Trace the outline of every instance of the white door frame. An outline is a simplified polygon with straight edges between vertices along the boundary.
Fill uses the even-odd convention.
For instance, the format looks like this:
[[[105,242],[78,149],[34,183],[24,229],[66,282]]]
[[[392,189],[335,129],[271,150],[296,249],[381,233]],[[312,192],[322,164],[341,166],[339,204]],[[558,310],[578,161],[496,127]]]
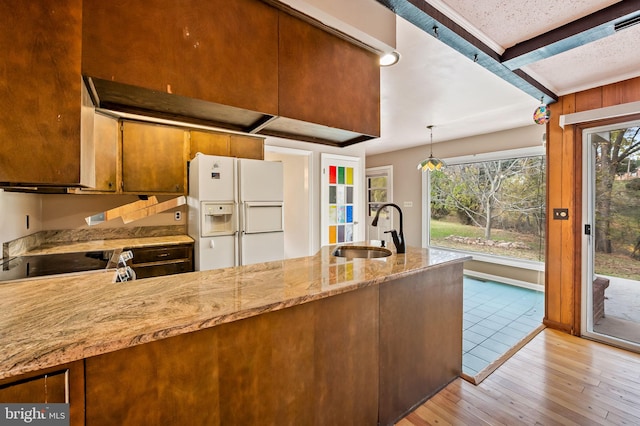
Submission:
[[[308,255],[311,255],[315,253],[314,235],[313,230],[314,218],[316,211],[314,204],[313,192],[314,184],[314,177],[316,174],[314,170],[313,157],[313,151],[269,145],[264,145],[265,152],[269,152],[297,156],[306,157],[308,175],[301,178],[306,180],[306,195],[308,206],[309,215],[308,240]]]
[[[631,123],[637,123],[637,119],[632,122],[621,122],[603,126],[586,128],[582,130],[582,149],[583,153],[582,164],[583,174],[582,193],[582,242],[581,313],[581,335],[585,337],[629,350],[638,351],[639,345],[611,336],[599,333],[593,332],[593,298],[588,296],[592,293],[593,280],[595,276],[594,267],[594,260],[593,235],[595,231],[595,210],[594,205],[595,177],[594,173],[595,167],[595,153],[588,134],[621,128]],[[588,236],[584,230],[587,225],[592,229]]]
[[[364,237],[363,227],[364,215],[364,206],[366,203],[366,198],[364,194],[365,182],[365,173],[363,173],[363,163],[361,157],[339,155],[326,153],[321,153],[320,177],[321,175],[320,188],[321,195],[320,202],[320,225],[321,229],[320,236],[320,246],[328,245],[328,215],[322,214],[324,210],[325,204],[328,204],[329,195],[328,186],[324,185],[325,181],[327,162],[334,160],[355,163],[350,166],[354,168],[354,186],[356,182],[360,189],[359,194],[354,194],[353,231],[353,242],[363,241]]]

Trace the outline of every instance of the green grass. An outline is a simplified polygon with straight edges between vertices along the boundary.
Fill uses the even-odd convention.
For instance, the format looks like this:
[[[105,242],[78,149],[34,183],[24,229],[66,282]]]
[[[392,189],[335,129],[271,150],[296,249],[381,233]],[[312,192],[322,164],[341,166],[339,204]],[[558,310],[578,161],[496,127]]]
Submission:
[[[432,240],[441,240],[448,236],[453,235],[462,237],[481,238],[484,236],[484,230],[477,227],[450,222],[433,220],[432,218],[430,233]]]
[[[501,230],[492,230],[492,240],[497,241],[521,241],[529,246],[529,250],[507,250],[493,247],[469,245],[446,240],[449,235],[471,238],[484,238],[484,229],[478,227],[452,222],[435,220],[431,219],[431,243],[435,246],[471,251],[501,256],[513,257],[530,260],[545,261],[538,256],[542,255],[538,249],[538,240],[534,235],[522,234]],[[632,258],[627,254],[610,254],[596,253],[595,264],[596,273],[606,275],[636,280],[640,280],[640,261]]]
[[[450,236],[454,236],[477,239],[476,238],[484,239],[484,229],[476,226],[460,224],[455,222],[435,220],[431,219],[431,244],[435,246],[471,251],[487,254],[538,261],[544,261],[543,254],[539,247],[539,241],[537,237],[533,235],[514,232],[496,229],[492,229],[491,235],[494,242],[513,242],[518,241],[527,245],[529,249],[506,249],[493,246],[473,245],[447,240],[446,237]]]

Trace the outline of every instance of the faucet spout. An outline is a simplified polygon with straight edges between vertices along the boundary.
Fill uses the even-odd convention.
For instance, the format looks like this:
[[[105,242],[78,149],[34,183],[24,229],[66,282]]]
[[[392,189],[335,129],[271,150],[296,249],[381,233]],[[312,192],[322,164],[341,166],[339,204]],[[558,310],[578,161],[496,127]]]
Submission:
[[[372,226],[377,227],[380,211],[384,208],[388,206],[393,207],[398,210],[399,214],[399,222],[400,226],[399,233],[394,229],[389,231],[385,231],[385,233],[391,233],[391,234],[397,253],[405,253],[405,243],[403,231],[403,216],[402,211],[399,206],[393,203],[385,203],[379,207],[374,218],[372,222]]]

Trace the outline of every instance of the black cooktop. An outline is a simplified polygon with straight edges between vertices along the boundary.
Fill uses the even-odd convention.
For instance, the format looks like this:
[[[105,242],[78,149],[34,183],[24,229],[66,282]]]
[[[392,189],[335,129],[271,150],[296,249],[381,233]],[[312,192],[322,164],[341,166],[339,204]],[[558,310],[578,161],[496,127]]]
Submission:
[[[84,252],[40,255],[28,256],[22,256],[6,259],[0,261],[0,281],[12,280],[26,278],[68,273],[104,269],[106,268],[114,251],[92,251],[90,252]]]

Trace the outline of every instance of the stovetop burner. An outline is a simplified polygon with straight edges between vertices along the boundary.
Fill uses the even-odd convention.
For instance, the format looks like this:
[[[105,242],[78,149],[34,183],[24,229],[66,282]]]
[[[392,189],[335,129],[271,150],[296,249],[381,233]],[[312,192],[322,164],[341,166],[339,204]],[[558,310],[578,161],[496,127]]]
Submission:
[[[85,271],[104,269],[106,268],[114,251],[93,251],[85,252],[25,256],[16,257],[5,260],[0,263],[0,281],[4,281],[34,277]]]

